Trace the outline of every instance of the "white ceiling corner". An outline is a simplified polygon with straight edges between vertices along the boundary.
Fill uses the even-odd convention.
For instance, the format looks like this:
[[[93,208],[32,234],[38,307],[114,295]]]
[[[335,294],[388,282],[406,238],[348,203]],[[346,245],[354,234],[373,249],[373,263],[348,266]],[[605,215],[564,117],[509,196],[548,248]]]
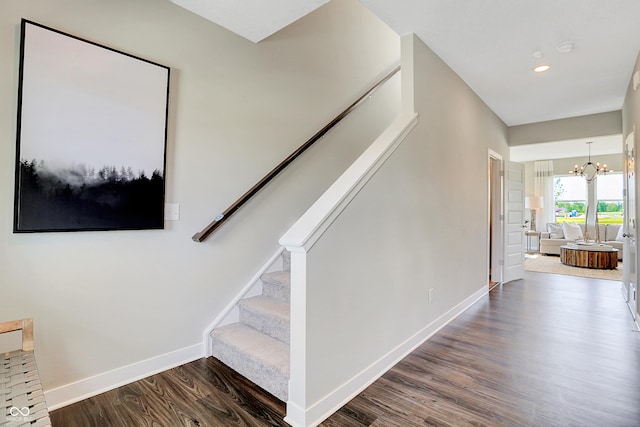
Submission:
[[[262,0],[169,0],[172,2],[249,40],[256,43],[269,36],[328,2],[330,0],[272,0],[268,1]]]
[[[399,34],[414,33],[450,66],[508,126],[539,122],[617,110],[621,109],[624,97],[640,47],[640,0],[617,0],[613,3],[601,0],[542,0],[530,1],[496,0],[475,1],[463,0],[359,0]],[[575,42],[575,49],[570,53],[559,53],[557,46],[566,41]],[[536,74],[531,70],[541,63],[550,63],[551,69],[547,73]],[[544,54],[538,61],[532,54],[539,49]]]

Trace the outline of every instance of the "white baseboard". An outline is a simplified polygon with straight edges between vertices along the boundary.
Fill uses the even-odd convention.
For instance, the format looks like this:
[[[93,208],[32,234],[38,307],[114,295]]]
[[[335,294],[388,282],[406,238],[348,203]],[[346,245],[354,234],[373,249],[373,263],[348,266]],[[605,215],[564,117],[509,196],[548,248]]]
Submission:
[[[79,401],[136,381],[152,375],[204,357],[202,342],[194,345],[147,359],[71,383],[45,391],[45,398],[50,411],[66,406]]]
[[[391,351],[357,375],[312,406],[306,409],[302,408],[294,402],[287,402],[287,414],[285,421],[294,427],[315,427],[347,403],[418,347],[481,298],[488,293],[488,286],[485,285],[464,300]]]

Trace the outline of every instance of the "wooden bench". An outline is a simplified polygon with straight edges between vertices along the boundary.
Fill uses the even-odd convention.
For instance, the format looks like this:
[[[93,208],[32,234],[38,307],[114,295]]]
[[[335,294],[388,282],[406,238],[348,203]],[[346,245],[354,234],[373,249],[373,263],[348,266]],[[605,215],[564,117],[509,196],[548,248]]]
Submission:
[[[0,354],[0,426],[15,427],[23,426],[38,427],[51,426],[47,407],[34,356],[33,331],[33,323],[32,319],[19,320],[0,323],[0,334],[15,331],[22,331],[22,349]]]

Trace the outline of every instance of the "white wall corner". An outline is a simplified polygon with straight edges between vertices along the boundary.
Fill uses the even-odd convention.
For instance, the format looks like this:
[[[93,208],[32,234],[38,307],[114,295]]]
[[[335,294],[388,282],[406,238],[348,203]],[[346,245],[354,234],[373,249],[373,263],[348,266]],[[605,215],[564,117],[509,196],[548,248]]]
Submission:
[[[403,115],[408,115],[416,112],[415,105],[415,77],[414,54],[414,40],[416,36],[414,33],[401,37],[401,65],[402,69],[401,82],[401,111]]]

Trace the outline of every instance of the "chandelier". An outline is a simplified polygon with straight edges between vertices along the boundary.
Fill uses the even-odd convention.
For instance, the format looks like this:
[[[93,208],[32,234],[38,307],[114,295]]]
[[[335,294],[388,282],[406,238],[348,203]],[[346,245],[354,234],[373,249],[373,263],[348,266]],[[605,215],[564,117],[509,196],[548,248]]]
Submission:
[[[591,162],[590,146],[594,141],[590,141],[586,143],[589,147],[589,154],[588,161],[580,167],[576,164],[573,170],[570,170],[568,173],[578,175],[584,177],[587,183],[589,184],[595,180],[599,174],[605,174],[614,171],[607,169],[607,164],[600,165],[600,163],[595,163],[595,164]]]

